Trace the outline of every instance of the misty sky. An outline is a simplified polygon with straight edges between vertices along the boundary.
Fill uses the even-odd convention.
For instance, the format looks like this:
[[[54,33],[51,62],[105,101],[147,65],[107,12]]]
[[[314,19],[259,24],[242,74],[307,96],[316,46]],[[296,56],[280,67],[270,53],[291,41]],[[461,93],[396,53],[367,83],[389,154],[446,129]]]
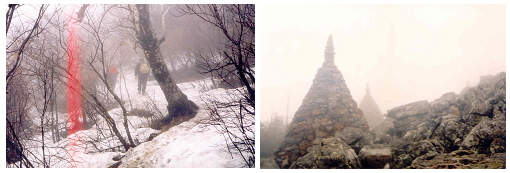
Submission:
[[[311,86],[317,70],[324,62],[324,52],[328,35],[332,33],[336,53],[335,62],[344,77],[354,99],[358,104],[365,93],[365,86],[369,82],[372,95],[383,113],[394,107],[420,100],[433,101],[448,92],[460,92],[466,85],[475,86],[483,75],[493,75],[506,70],[506,56],[505,5],[258,5],[257,18],[258,49],[257,56],[260,69],[260,91],[260,109],[261,121],[268,121],[272,111],[285,117],[287,108],[287,96],[289,96],[289,122]]]

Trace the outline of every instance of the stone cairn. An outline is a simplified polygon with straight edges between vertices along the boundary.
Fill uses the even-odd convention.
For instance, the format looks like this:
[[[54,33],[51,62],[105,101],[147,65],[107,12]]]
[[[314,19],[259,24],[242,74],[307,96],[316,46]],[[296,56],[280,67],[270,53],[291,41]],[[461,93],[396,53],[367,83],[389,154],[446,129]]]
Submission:
[[[383,122],[384,119],[380,109],[375,101],[372,97],[370,93],[369,85],[367,83],[366,89],[366,93],[365,95],[360,102],[359,107],[359,109],[361,109],[370,128],[371,129],[372,129],[378,125]]]
[[[288,168],[300,157],[308,153],[307,149],[313,144],[313,141],[319,138],[326,138],[335,136],[335,133],[342,130],[347,127],[354,127],[362,129],[367,132],[369,128],[361,110],[357,106],[356,102],[353,100],[349,90],[341,73],[338,69],[334,62],[335,55],[332,36],[330,34],[326,47],[324,56],[325,60],[321,68],[319,68],[312,85],[295,115],[290,126],[290,129],[284,140],[275,154],[275,161],[280,168]]]

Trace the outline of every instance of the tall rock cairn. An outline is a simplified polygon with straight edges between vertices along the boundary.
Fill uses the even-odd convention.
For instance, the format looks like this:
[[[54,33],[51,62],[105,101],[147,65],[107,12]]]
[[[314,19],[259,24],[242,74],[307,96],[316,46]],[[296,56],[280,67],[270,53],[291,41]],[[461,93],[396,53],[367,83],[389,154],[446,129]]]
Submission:
[[[290,129],[283,142],[275,153],[275,160],[280,168],[288,168],[300,157],[308,153],[307,148],[311,146],[313,141],[318,138],[326,138],[334,136],[336,132],[340,131],[347,127],[354,127],[361,128],[366,131],[370,128],[364,118],[362,111],[358,108],[356,103],[353,99],[343,77],[334,62],[335,55],[332,36],[330,34],[324,55],[324,63],[318,70],[312,85],[295,115],[290,126]]]
[[[384,119],[380,109],[375,101],[372,97],[370,93],[369,85],[367,83],[366,89],[366,93],[365,95],[360,102],[359,107],[362,110],[366,120],[370,128],[372,129],[381,123]]]

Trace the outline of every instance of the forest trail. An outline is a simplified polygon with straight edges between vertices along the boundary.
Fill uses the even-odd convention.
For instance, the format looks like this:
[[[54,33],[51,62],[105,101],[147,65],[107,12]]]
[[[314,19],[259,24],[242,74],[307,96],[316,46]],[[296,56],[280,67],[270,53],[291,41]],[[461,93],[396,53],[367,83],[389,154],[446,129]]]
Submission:
[[[45,134],[45,156],[51,167],[61,167],[106,168],[118,162],[112,158],[122,156],[122,167],[242,167],[245,163],[237,156],[232,156],[226,151],[224,138],[212,127],[197,123],[208,116],[203,107],[204,102],[200,98],[201,93],[216,95],[224,93],[225,89],[216,89],[203,92],[201,86],[211,84],[202,80],[178,84],[179,88],[193,101],[201,108],[193,119],[171,128],[167,131],[160,134],[151,141],[147,140],[152,133],[159,133],[160,131],[149,128],[149,123],[147,118],[136,116],[128,116],[131,135],[141,144],[125,153],[108,151],[121,145],[118,139],[113,135],[109,135],[105,132],[106,122],[97,114],[98,123],[89,129],[80,131],[65,138],[56,143],[51,143],[51,137],[49,133]],[[166,101],[157,82],[153,80],[147,82],[146,94],[137,94],[137,81],[132,70],[124,70],[124,76],[120,75],[116,86],[115,91],[122,99],[127,110],[140,109],[148,110],[152,99],[155,105],[165,114]],[[121,108],[117,107],[109,111],[124,137],[126,134],[122,124],[123,117]],[[27,149],[41,158],[42,154],[41,143],[31,141]],[[78,138],[81,140],[75,148],[68,145],[72,138]],[[105,133],[105,137],[95,137],[101,133]],[[61,114],[61,120],[65,120],[65,114]],[[40,134],[33,138],[41,140]],[[98,149],[107,151],[98,153]],[[74,154],[69,152],[75,150]]]

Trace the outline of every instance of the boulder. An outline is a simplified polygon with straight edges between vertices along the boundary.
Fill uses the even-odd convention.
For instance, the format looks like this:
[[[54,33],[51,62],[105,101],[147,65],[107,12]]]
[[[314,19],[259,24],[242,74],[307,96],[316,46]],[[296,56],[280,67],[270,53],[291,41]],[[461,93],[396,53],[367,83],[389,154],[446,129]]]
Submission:
[[[387,117],[383,120],[384,121],[372,129],[373,132],[377,134],[378,133],[383,133],[391,135],[395,135],[391,133],[394,128],[394,123],[395,119],[390,117]]]
[[[496,138],[490,145],[490,150],[491,154],[500,153],[506,153],[506,140],[504,140],[500,138]]]
[[[396,138],[401,138],[405,137],[405,140],[417,141],[421,140],[426,139],[431,135],[434,128],[440,121],[435,113],[431,109],[431,105],[425,100],[411,103],[401,106],[392,109],[388,111],[388,117],[394,118],[393,125],[393,129],[387,131],[394,133],[392,135],[398,137]]]
[[[460,146],[464,138],[469,132],[471,128],[467,125],[463,123],[461,117],[456,115],[450,114],[446,115],[448,116],[443,117],[441,122],[434,131],[431,137],[439,140],[443,142],[443,146],[446,150],[446,152],[450,152],[458,149]]]
[[[498,111],[497,112],[493,119],[487,117],[483,117],[480,123],[474,127],[464,139],[461,145],[461,149],[472,149],[481,153],[486,153],[486,154],[491,152],[489,147],[493,141],[499,138],[502,139],[506,139],[506,116]]]
[[[148,138],[147,141],[151,141],[160,134],[156,133],[151,133]]]
[[[437,149],[436,148],[433,143],[427,140],[421,140],[423,141],[413,142],[408,142],[404,141],[403,143],[398,144],[393,148],[395,148],[392,154],[392,158],[391,167],[394,168],[398,169],[405,168],[410,165],[411,165],[414,160],[419,157],[423,155],[428,154],[430,158],[430,156],[438,153]]]
[[[125,156],[123,155],[117,155],[113,157],[112,160],[115,161],[119,161]]]
[[[263,158],[265,159],[261,159],[261,169],[279,169],[278,165],[276,163],[274,158]]]
[[[309,169],[314,168],[319,169],[344,168],[361,168],[361,165],[359,161],[358,157],[352,148],[340,139],[335,137],[325,139],[321,138],[315,140],[312,146],[308,148],[308,153],[298,159],[289,167],[295,169]]]
[[[397,127],[405,127],[405,123],[409,123],[409,127],[405,128],[401,128],[395,129],[396,134],[404,134],[403,138],[404,140],[413,141],[419,141],[427,139],[431,139],[430,138],[442,120],[442,117],[438,117],[435,113],[430,113],[424,116],[417,116],[424,118],[420,121],[418,117],[408,118],[407,117],[407,121],[401,121],[401,122],[400,124],[399,122]],[[409,128],[409,131],[405,131],[408,130]],[[408,121],[411,120],[413,121]]]
[[[388,146],[379,144],[376,144],[372,145],[367,145],[362,148],[359,153],[359,155],[360,161],[364,169],[365,168],[375,169],[378,168],[382,168],[387,164],[391,162],[392,158],[391,159],[392,155],[391,148]]]
[[[486,102],[477,103],[475,104],[473,109],[471,110],[471,114],[479,115],[483,115],[490,116],[488,115],[492,114],[492,105],[488,102],[490,101],[484,101]]]
[[[425,136],[417,139],[421,140],[428,138],[431,134],[434,128],[434,127],[441,121],[437,119],[436,115],[430,112],[425,113],[427,114],[421,114],[411,115],[399,118],[394,121],[394,135],[400,138],[405,136],[409,131],[413,130],[417,130],[415,133]]]
[[[419,101],[411,103],[401,106],[394,108],[388,111],[388,117],[395,118],[397,119],[409,116],[419,115],[423,115],[428,113],[430,110],[430,104],[425,100],[421,101]]]
[[[482,117],[487,116],[490,118],[493,113],[494,106],[497,105],[498,110],[501,112],[506,113],[506,72],[502,72],[494,76],[483,76],[480,78],[480,82],[478,86],[474,87],[470,87],[463,90],[459,96],[457,103],[458,107],[461,112],[463,120],[466,120],[466,124],[472,126],[476,126],[480,121]]]
[[[372,143],[377,144],[388,144],[393,142],[393,139],[389,134],[385,133],[376,133],[375,136],[374,142]]]
[[[418,130],[410,130],[406,132],[405,135],[403,135],[402,139],[405,141],[415,141],[415,139],[417,139],[419,137],[418,132]]]
[[[361,128],[347,127],[348,128],[344,128],[342,131],[335,133],[335,137],[339,138],[342,140],[358,153],[360,153],[359,152],[363,146],[367,145],[372,144],[376,136],[368,132],[366,132],[362,129]]]
[[[450,109],[452,105],[456,104],[456,96],[454,92],[448,92],[450,93],[443,94],[440,98],[435,100],[436,101],[431,102],[430,106],[431,110],[435,113],[441,113],[446,111],[444,110],[448,110]]]

